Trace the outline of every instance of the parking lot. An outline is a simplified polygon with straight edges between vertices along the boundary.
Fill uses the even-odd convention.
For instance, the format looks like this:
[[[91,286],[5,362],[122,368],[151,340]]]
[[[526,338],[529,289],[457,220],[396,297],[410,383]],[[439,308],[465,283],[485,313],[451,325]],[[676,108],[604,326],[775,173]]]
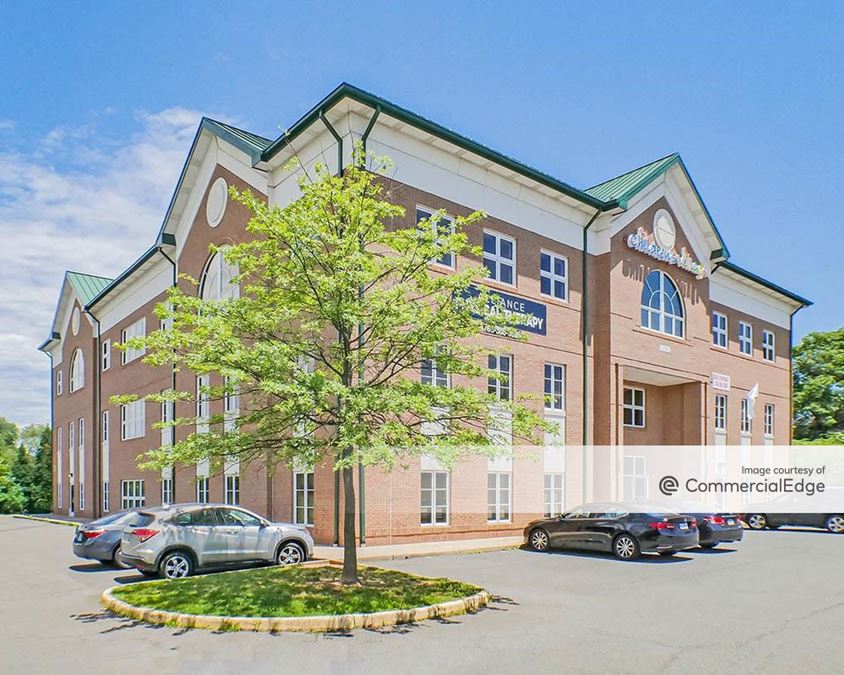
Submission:
[[[605,556],[567,552],[546,554],[516,551],[410,559],[382,563],[386,566],[426,575],[447,576],[481,585],[496,595],[496,602],[479,614],[381,631],[360,631],[345,635],[219,633],[150,626],[108,614],[98,604],[102,590],[117,583],[133,583],[143,578],[132,571],[120,571],[73,558],[70,548],[73,528],[0,516],[3,586],[0,603],[0,673],[254,673],[292,671],[303,673],[386,673],[609,672],[683,672],[784,673],[796,671],[840,673],[844,668],[840,629],[844,622],[844,537],[817,531],[790,530],[747,532],[742,543],[708,552],[688,552],[669,559],[647,556],[638,562],[621,562]]]

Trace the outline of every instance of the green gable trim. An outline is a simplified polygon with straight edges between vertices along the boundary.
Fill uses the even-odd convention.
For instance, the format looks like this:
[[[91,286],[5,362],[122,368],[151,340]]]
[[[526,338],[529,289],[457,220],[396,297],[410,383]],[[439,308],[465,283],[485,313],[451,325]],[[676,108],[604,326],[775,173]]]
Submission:
[[[761,285],[786,297],[806,307],[813,305],[813,302],[780,286],[733,263],[728,261],[724,261],[717,267],[726,269],[736,274]]]
[[[272,141],[261,136],[203,116],[199,130],[206,129],[217,136],[222,138],[250,156],[253,165],[260,161],[261,154],[271,145]]]
[[[80,299],[81,304],[85,306],[104,289],[112,283],[113,279],[105,277],[69,271],[66,274],[68,280]]]
[[[319,120],[320,113],[328,110],[344,98],[349,98],[374,109],[379,106],[382,113],[453,144],[458,147],[477,155],[575,199],[592,207],[604,211],[614,208],[615,204],[608,204],[562,181],[423,117],[382,98],[346,83],[342,83],[333,91],[315,106],[263,152],[261,160],[268,161],[312,124]]]

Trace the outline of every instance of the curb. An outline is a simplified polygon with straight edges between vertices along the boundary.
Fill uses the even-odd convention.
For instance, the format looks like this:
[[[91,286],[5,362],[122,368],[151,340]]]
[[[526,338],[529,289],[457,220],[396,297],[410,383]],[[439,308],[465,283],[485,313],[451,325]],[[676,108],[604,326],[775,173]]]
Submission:
[[[115,597],[112,592],[121,587],[115,585],[102,593],[101,602],[103,607],[117,614],[156,625],[164,625],[182,628],[198,628],[219,631],[231,630],[261,632],[339,632],[362,628],[371,629],[475,612],[490,603],[491,595],[484,591],[459,599],[422,607],[367,613],[294,617],[250,617],[199,615],[151,609],[129,604]],[[315,561],[320,566],[331,562]]]
[[[53,524],[68,526],[73,527],[77,527],[81,525],[81,522],[65,520],[61,520],[50,518],[33,516],[18,514],[14,514],[12,518],[22,519]]]

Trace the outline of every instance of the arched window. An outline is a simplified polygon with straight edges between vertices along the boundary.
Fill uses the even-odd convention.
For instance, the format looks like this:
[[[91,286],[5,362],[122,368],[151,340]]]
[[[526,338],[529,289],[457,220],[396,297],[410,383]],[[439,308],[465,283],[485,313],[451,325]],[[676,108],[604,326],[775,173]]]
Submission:
[[[72,357],[70,367],[70,391],[73,392],[83,387],[84,385],[84,358],[81,349],[76,349]]]
[[[222,251],[217,251],[208,262],[202,276],[200,293],[203,300],[222,300],[239,298],[239,286],[231,281],[238,275],[238,269],[236,265],[232,265],[226,262]]]
[[[682,299],[677,287],[670,277],[661,271],[655,270],[648,274],[644,282],[641,301],[641,317],[642,327],[683,338],[684,334],[684,313]]]

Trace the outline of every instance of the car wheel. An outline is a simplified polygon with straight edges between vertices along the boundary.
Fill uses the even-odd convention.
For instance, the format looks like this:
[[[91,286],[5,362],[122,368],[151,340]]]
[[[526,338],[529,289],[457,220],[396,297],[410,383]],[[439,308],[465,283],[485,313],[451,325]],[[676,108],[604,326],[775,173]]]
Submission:
[[[536,551],[546,551],[549,546],[549,535],[544,529],[539,528],[532,531],[529,538],[529,544],[532,549]]]
[[[633,560],[638,558],[641,552],[637,540],[631,535],[625,533],[617,536],[613,542],[613,553],[618,559],[625,560]]]
[[[704,549],[711,549],[715,548],[718,544],[718,542],[710,542],[708,543],[702,543],[701,542],[700,547]]]
[[[280,547],[276,556],[276,561],[278,565],[283,566],[291,565],[300,563],[305,560],[305,553],[301,545],[295,542],[287,542]]]
[[[844,515],[836,514],[835,515],[831,515],[826,519],[825,524],[826,529],[832,533],[839,534],[844,533]]]
[[[193,570],[193,562],[191,556],[185,552],[181,551],[175,551],[165,555],[159,566],[159,574],[162,578],[169,579],[177,579],[189,577]]]
[[[111,562],[113,566],[119,569],[127,569],[130,567],[122,558],[120,546],[118,545],[115,549],[112,558]]]
[[[747,519],[747,523],[750,528],[754,530],[759,530],[764,529],[767,525],[767,521],[766,517],[762,514],[750,514]]]

